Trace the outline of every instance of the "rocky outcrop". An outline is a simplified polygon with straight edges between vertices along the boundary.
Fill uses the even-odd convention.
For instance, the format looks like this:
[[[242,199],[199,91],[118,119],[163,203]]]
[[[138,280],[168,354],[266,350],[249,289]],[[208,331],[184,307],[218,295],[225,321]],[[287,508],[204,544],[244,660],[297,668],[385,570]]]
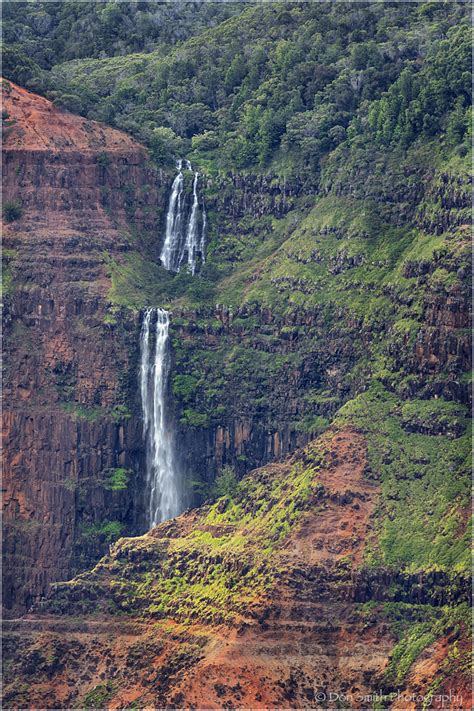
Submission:
[[[66,578],[94,562],[118,534],[143,532],[143,449],[137,381],[139,314],[110,304],[110,262],[121,263],[139,245],[152,261],[159,262],[162,228],[172,176],[150,164],[145,149],[124,134],[55,108],[50,101],[5,83],[5,137],[3,156],[4,203],[18,208],[13,220],[5,224],[5,262],[10,286],[4,300],[5,374],[4,389],[7,404],[4,410],[5,474],[4,605],[25,610],[46,591],[51,582]],[[307,441],[309,436],[285,423],[288,408],[278,406],[280,422],[269,425],[268,418],[234,409],[207,427],[179,425],[184,467],[208,483],[225,463],[232,463],[241,474],[272,459],[280,458]],[[262,215],[289,210],[304,188],[301,184],[279,186],[269,177],[256,184],[232,175],[228,186],[218,185],[220,197],[236,194],[240,205],[220,205],[231,216],[236,211],[242,216],[256,210],[255,196],[258,192]],[[310,377],[306,365],[291,387],[290,408],[296,414],[297,381]],[[126,488],[113,482],[117,470],[127,481]],[[218,334],[207,334],[204,347],[209,348]],[[188,326],[180,335],[194,338],[197,334]],[[279,397],[282,404],[288,394],[282,390]],[[240,337],[237,328],[230,338]]]
[[[338,408],[355,390],[345,376],[360,355],[363,347],[354,337],[355,330],[362,338],[364,333],[358,320],[345,320],[328,334],[323,310],[298,310],[282,315],[254,303],[233,309],[219,304],[212,310],[197,312],[174,310],[171,321],[171,329],[176,345],[173,372],[175,378],[186,378],[193,373],[192,388],[184,393],[177,387],[175,393],[176,417],[186,459],[186,468],[198,474],[202,480],[211,482],[224,464],[231,465],[241,475],[268,462],[282,459],[299,447],[303,446],[322,429]],[[186,416],[190,409],[204,414],[206,424],[189,426]],[[208,354],[209,364],[206,357],[197,360],[198,353]],[[225,355],[235,352],[235,363]]]
[[[111,263],[124,263],[140,251],[155,264],[159,261],[162,228],[172,176],[149,164],[145,149],[122,133],[57,109],[48,101],[9,84],[5,84],[4,202],[17,207],[15,219],[5,225],[5,261],[10,283],[4,306],[6,378],[4,388],[8,401],[5,413],[5,605],[24,609],[45,592],[52,581],[65,578],[92,563],[118,534],[143,531],[143,450],[137,382],[139,313],[110,304]],[[289,362],[275,371],[263,366],[258,378],[268,380],[269,403],[242,390],[240,373],[228,373],[230,387],[222,392],[212,415],[199,425],[177,398],[175,405],[183,468],[203,482],[211,482],[224,464],[232,464],[240,475],[269,461],[278,460],[308,441],[315,430],[304,418],[315,409],[304,400],[304,392],[325,377],[347,396],[341,381],[342,369],[332,369],[336,351],[340,360],[354,358],[352,344],[336,334],[331,349],[309,345],[319,337],[324,316],[316,313],[293,314],[282,320],[269,310],[257,313],[247,306],[235,313],[217,306],[211,326],[206,321],[203,332],[194,313],[173,314],[172,332],[195,352],[201,347],[210,353],[218,345],[230,348],[242,343],[250,355],[284,356]],[[285,214],[312,188],[299,180],[282,183],[273,177],[232,176],[222,176],[206,184],[206,205],[221,212],[220,226],[224,231],[234,220]],[[304,333],[309,343],[305,356],[292,364],[301,345],[297,339]],[[333,414],[340,399],[336,398],[321,408],[321,415]],[[126,488],[114,488],[114,475],[119,470],[128,482]],[[176,357],[174,373],[189,373],[188,363]],[[247,326],[256,317],[256,328]],[[246,376],[246,387],[253,386]]]
[[[16,573],[5,577],[5,602],[29,606],[55,580],[66,577],[94,561],[119,534],[143,531],[143,451],[137,378],[140,314],[133,309],[110,304],[109,294],[115,278],[110,264],[127,265],[139,256],[138,274],[147,262],[158,265],[165,209],[173,176],[150,165],[144,148],[119,132],[56,109],[51,103],[11,85],[5,100],[4,195],[17,217],[5,226],[6,297],[4,310],[5,342],[6,522],[6,568]],[[389,384],[402,375],[401,396],[441,397],[468,403],[468,386],[459,376],[469,366],[468,301],[465,293],[449,279],[467,274],[468,262],[461,253],[438,250],[431,259],[406,261],[403,276],[415,279],[423,300],[389,282],[381,288],[370,281],[351,280],[346,302],[296,306],[283,310],[255,302],[182,308],[175,302],[172,315],[174,409],[183,468],[201,484],[209,484],[226,463],[241,475],[270,461],[279,461],[324,429],[342,404],[366,387],[371,371],[371,351],[382,338],[392,372],[383,376]],[[211,237],[219,261],[237,262],[248,238],[263,242],[272,232],[272,220],[296,208],[294,226],[314,201],[314,187],[300,178],[284,181],[273,176],[226,175],[202,178]],[[424,171],[414,170],[412,186],[394,186],[371,176],[350,183],[335,175],[322,188],[364,199],[370,194],[396,222],[414,218],[414,195],[422,190]],[[293,263],[323,267],[331,279],[348,276],[368,262],[367,253],[337,246],[331,255],[320,248],[303,253],[288,242],[281,247]],[[390,300],[390,319],[367,319],[351,310],[352,289],[356,294],[379,293]],[[267,282],[280,293],[314,294],[322,289],[317,279],[279,274]],[[432,197],[450,209],[463,207],[462,186],[442,178]],[[412,307],[417,320],[413,329],[394,333],[390,321],[400,305]],[[345,232],[341,226],[322,226],[317,238],[343,240]],[[226,234],[237,234],[241,245],[227,252]],[[353,237],[364,241],[369,235],[355,231]],[[387,268],[387,259],[370,265]],[[249,274],[249,285],[261,275]],[[431,279],[447,283],[425,285]]]
[[[430,202],[427,207],[423,207],[416,213],[416,225],[430,234],[441,234],[445,232],[453,232],[460,228],[465,230],[469,226],[470,220],[471,198],[471,175],[452,175],[443,171],[431,185],[425,199]]]
[[[427,290],[424,305],[423,319],[416,330],[398,337],[394,337],[389,347],[389,352],[394,358],[394,364],[397,369],[413,376],[406,394],[411,395],[421,390],[424,397],[442,397],[469,405],[471,396],[468,382],[461,376],[471,367],[470,304],[469,290],[466,285],[462,288],[458,285],[448,289]],[[426,270],[426,266],[417,268]]]
[[[221,174],[215,178],[206,178],[204,183],[208,197],[209,206],[227,218],[233,220],[242,218],[246,215],[251,216],[253,220],[266,216],[282,217],[295,207],[298,203],[298,199],[305,195],[313,195],[315,191],[315,185],[308,176],[306,180],[298,175],[290,179],[283,179],[275,175],[231,174]]]

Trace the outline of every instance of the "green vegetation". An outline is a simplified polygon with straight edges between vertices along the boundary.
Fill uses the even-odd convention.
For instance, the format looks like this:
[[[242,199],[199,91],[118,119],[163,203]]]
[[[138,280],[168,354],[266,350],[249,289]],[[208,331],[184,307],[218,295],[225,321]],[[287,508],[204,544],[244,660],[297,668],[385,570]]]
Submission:
[[[6,222],[10,223],[16,221],[21,217],[22,213],[22,207],[20,201],[5,201],[2,206],[3,216]]]
[[[307,415],[304,419],[295,423],[294,424],[296,430],[299,431],[312,434],[315,436],[323,433],[327,428],[330,424],[328,419],[324,417],[317,415]]]
[[[126,490],[128,485],[129,479],[132,473],[131,469],[126,469],[121,467],[107,471],[107,480],[105,486],[106,489],[112,491],[119,491]]]
[[[74,3],[37,3],[34,11],[25,3],[6,3],[5,14],[5,76],[49,92],[51,97],[72,110],[131,131],[148,144],[159,160],[166,160],[184,149],[196,160],[210,161],[221,167],[243,169],[272,164],[285,172],[308,170],[316,177],[325,156],[339,145],[359,139],[406,146],[421,134],[432,136],[447,129],[449,143],[458,145],[466,138],[468,122],[466,112],[470,97],[470,50],[467,7],[464,3],[432,4],[428,13],[422,3],[400,3],[389,6],[372,3],[341,7],[335,3],[255,4],[202,4],[196,12],[180,8],[179,35],[175,18],[177,10],[106,3],[103,9],[91,2],[79,10]],[[76,23],[82,27],[71,41]],[[132,42],[128,30],[135,23]],[[217,27],[204,30],[215,22],[221,22]]]
[[[81,704],[82,708],[94,710],[97,709],[105,708],[107,701],[113,696],[114,690],[114,686],[112,682],[108,682],[106,683],[97,685],[83,697]]]
[[[399,640],[391,652],[389,664],[384,673],[384,685],[389,688],[400,689],[412,666],[423,651],[436,640],[448,634],[452,637],[469,629],[470,625],[470,610],[468,604],[462,604],[456,607],[444,607],[436,611],[425,606],[403,604],[385,603],[384,612]],[[437,678],[438,683],[441,684],[441,678]]]
[[[239,228],[224,225],[218,239],[210,242],[206,268],[222,274],[217,283],[215,301],[228,305],[236,313],[229,329],[202,308],[198,321],[195,317],[173,319],[175,356],[174,393],[182,408],[206,416],[218,425],[236,413],[262,417],[273,427],[283,418],[279,390],[295,370],[311,372],[306,392],[300,392],[298,419],[289,415],[296,430],[318,434],[348,395],[378,378],[405,399],[418,392],[421,400],[440,388],[442,364],[422,375],[410,371],[415,349],[431,338],[423,322],[427,306],[440,292],[458,299],[460,289],[466,289],[458,274],[459,268],[469,270],[470,248],[464,232],[452,227],[441,234],[416,226],[444,171],[453,170],[451,181],[460,184],[469,167],[463,161],[450,168],[450,149],[423,143],[404,152],[387,152],[366,148],[354,153],[333,154],[328,161],[322,180],[329,194],[318,196],[315,208],[309,211],[297,207],[285,218],[273,219],[270,237],[265,222],[256,228],[256,234],[262,236],[261,253],[252,246],[235,268],[234,246],[244,241]],[[397,226],[398,215],[393,206],[394,196],[406,190],[407,173],[413,189],[426,193],[407,225]],[[339,350],[340,374],[336,390],[318,371],[327,360],[327,334]],[[436,200],[437,219],[444,222],[448,214],[440,207],[443,191]],[[177,305],[195,308],[194,303],[183,290]],[[438,165],[427,189],[422,183],[434,164]],[[347,184],[355,186],[351,196],[335,194]],[[261,313],[266,309],[272,312],[273,324],[263,323]],[[181,330],[192,326],[193,340],[181,339]],[[209,332],[219,339],[211,350],[205,343]],[[420,264],[432,271],[424,279],[416,272]],[[468,335],[459,329],[451,333],[461,343]],[[375,199],[366,199],[366,189]],[[463,425],[454,423],[454,433]],[[233,248],[223,252],[223,245]]]
[[[436,639],[436,635],[431,625],[427,623],[420,623],[413,626],[408,633],[403,637],[401,642],[395,647],[391,654],[391,663],[385,674],[386,681],[392,684],[396,688],[405,678],[410,668],[421,652],[424,649]]]
[[[120,333],[122,312],[160,305],[172,310],[173,392],[180,426],[198,429],[248,424],[255,437],[316,437],[327,430],[352,427],[365,438],[368,462],[364,475],[381,488],[366,544],[363,573],[446,574],[448,592],[468,574],[470,456],[467,311],[470,264],[470,50],[467,3],[304,3],[200,4],[191,30],[187,7],[180,30],[174,30],[175,9],[153,3],[87,3],[87,9],[68,3],[5,3],[6,75],[48,94],[57,104],[131,132],[148,146],[153,162],[166,170],[177,155],[185,155],[199,168],[209,224],[206,261],[198,277],[169,274],[157,261],[161,235],[138,235],[130,224],[129,249],[118,260],[103,254],[111,285],[103,332]],[[317,478],[324,459],[324,437],[312,443],[289,463],[263,467],[240,479],[252,457],[243,437],[241,454],[212,484],[197,481],[197,490],[207,500],[188,529],[185,519],[164,525],[159,535],[120,540],[92,572],[57,586],[53,604],[59,612],[98,612],[172,619],[180,623],[229,624],[259,613],[262,603],[291,564],[284,546],[309,509],[317,515],[324,491]],[[445,634],[464,635],[465,606],[442,607],[387,603],[382,611],[398,639],[384,678],[388,689],[402,686],[420,654]],[[132,415],[125,402],[106,412],[71,402],[76,376],[65,364],[58,364],[54,373],[63,406],[75,418],[94,420],[103,415],[118,423]],[[101,550],[124,532],[120,521],[108,520],[82,525],[82,545]],[[126,492],[131,471],[118,468],[106,471],[103,486],[113,492]],[[85,704],[106,704],[108,685],[94,688]],[[453,644],[443,674],[466,660]],[[344,558],[334,573],[337,582],[353,572]],[[360,612],[366,619],[380,611],[371,599]],[[97,162],[106,173],[110,157],[101,153]],[[43,26],[41,44],[31,29]],[[131,190],[123,187],[124,202],[130,203]]]
[[[216,478],[214,491],[212,498],[220,498],[224,496],[231,500],[234,497],[238,490],[238,481],[234,469],[228,465],[223,467],[223,468]]]
[[[368,120],[369,126],[374,131],[376,141],[386,145],[397,143],[407,146],[421,135],[430,136],[439,132],[444,120],[447,127],[448,142],[454,145],[461,144],[468,135],[470,124],[470,112],[468,108],[470,100],[470,63],[469,59],[471,48],[469,35],[464,27],[453,27],[448,31],[446,39],[431,48],[422,71],[416,72],[410,66],[403,70],[399,77],[381,99],[375,102],[369,111]],[[445,113],[452,110],[447,119]]]
[[[6,2],[3,11],[3,26],[4,40],[13,56],[5,69],[6,73],[12,80],[21,82],[25,76],[34,76],[40,67],[48,67],[62,61],[84,57],[101,57],[127,54],[131,52],[149,52],[159,44],[165,47],[185,40],[243,10],[239,3],[205,4],[201,7],[178,7],[150,2],[133,3],[97,2],[78,3],[73,0],[66,1]],[[10,76],[10,72],[15,72],[15,76]],[[21,71],[21,78],[16,75]]]
[[[281,544],[308,509],[312,494],[318,489],[317,474],[323,453],[322,445],[315,445],[307,454],[305,466],[300,462],[282,466],[276,472],[273,468],[259,470],[238,483],[232,471],[225,468],[216,486],[224,494],[215,503],[202,508],[195,526],[186,535],[170,538],[145,537],[119,540],[111,551],[111,557],[102,559],[91,574],[80,575],[71,582],[58,584],[53,605],[58,612],[72,603],[71,592],[81,610],[102,609],[106,612],[132,612],[159,618],[170,617],[186,623],[194,619],[210,623],[231,623],[260,605],[263,597],[272,588],[279,568],[278,551]],[[119,526],[113,521],[104,524],[84,527],[84,536],[108,535],[110,541],[118,532]],[[102,584],[107,590],[96,596]],[[143,561],[138,570],[135,562],[139,560]]]
[[[2,300],[6,296],[13,293],[15,289],[15,267],[17,252],[15,249],[8,249],[2,248],[1,252],[2,262],[2,273],[0,291]]]
[[[456,400],[466,398],[466,386],[456,363],[442,352],[447,333],[436,334],[426,315],[437,300],[450,299],[461,307],[469,250],[464,225],[469,223],[469,169],[467,108],[470,100],[467,10],[464,3],[345,4],[343,13],[337,3],[258,4],[199,9],[191,38],[185,12],[180,37],[170,33],[175,10],[132,5],[79,8],[68,3],[37,3],[35,8],[5,3],[5,41],[15,55],[19,72],[63,105],[131,132],[146,142],[159,165],[184,152],[203,170],[202,190],[208,207],[209,233],[206,264],[197,280],[184,272],[174,276],[159,266],[151,237],[130,232],[130,249],[119,262],[104,254],[111,281],[105,327],[112,330],[120,326],[120,310],[159,304],[182,314],[172,318],[174,358],[173,391],[183,427],[225,426],[235,418],[262,423],[262,429],[276,433],[289,423],[293,432],[315,437],[328,427],[340,405],[348,401],[336,421],[354,420],[367,433],[373,477],[382,481],[383,503],[378,520],[378,538],[371,543],[370,560],[415,569],[434,567],[465,569],[464,509],[466,502],[465,467],[467,412]],[[75,384],[73,372],[55,372],[64,408],[77,418],[96,419],[101,411],[71,402]],[[454,326],[448,333],[459,353],[466,347],[468,334]],[[132,414],[122,403],[106,414],[118,423]],[[53,41],[47,56],[32,29],[41,20],[41,35]],[[67,46],[63,39],[79,22],[89,29]],[[216,317],[215,303],[223,304],[233,315],[228,321]],[[38,66],[33,73],[17,58],[23,52]],[[133,19],[138,21],[132,45],[125,27]],[[252,193],[258,210],[241,207]],[[100,153],[98,163],[106,171],[111,157]],[[163,22],[161,32],[149,29],[158,15]],[[239,181],[230,180],[226,171],[240,172]],[[246,451],[235,465],[246,469]],[[409,521],[422,522],[413,534]],[[432,348],[424,362],[419,354]]]
[[[161,267],[151,262],[134,251],[121,263],[113,260],[108,255],[104,255],[108,267],[111,280],[111,288],[109,294],[109,300],[114,304],[134,309],[139,309],[151,303],[159,303],[163,297],[163,284],[170,283],[171,278],[168,272]]]
[[[467,417],[467,408],[440,400],[402,402],[380,384],[374,384],[369,391],[344,405],[336,419],[338,424],[351,423],[364,433],[367,439],[370,470],[369,476],[381,482],[382,499],[375,521],[377,535],[368,547],[367,560],[370,565],[386,564],[411,571],[435,569],[456,572],[467,572],[470,568],[468,515],[470,491],[470,432],[464,419],[459,417],[460,411]],[[432,422],[443,420],[450,431],[457,431],[457,436],[411,432],[406,429],[406,411],[419,413],[431,412]],[[458,430],[460,421],[465,424]]]
[[[82,538],[90,542],[98,541],[104,541],[108,543],[111,543],[119,538],[123,530],[123,524],[118,521],[111,521],[107,520],[100,524],[84,524],[81,531]]]
[[[1,298],[9,294],[13,291],[13,277],[12,272],[9,266],[3,263],[2,264],[1,287]]]
[[[190,408],[183,409],[183,415],[181,419],[181,423],[188,426],[193,427],[207,427],[209,424],[209,418],[207,414],[198,412]]]
[[[105,413],[102,407],[90,407],[82,405],[76,402],[66,402],[61,405],[63,410],[71,415],[75,419],[84,419],[91,422],[99,419]]]
[[[111,159],[108,153],[104,152],[103,152],[98,155],[98,156],[96,160],[97,164],[104,168],[106,168],[110,165]]]
[[[123,404],[118,404],[110,411],[110,415],[112,420],[116,423],[122,422],[131,418],[132,414],[127,406]]]

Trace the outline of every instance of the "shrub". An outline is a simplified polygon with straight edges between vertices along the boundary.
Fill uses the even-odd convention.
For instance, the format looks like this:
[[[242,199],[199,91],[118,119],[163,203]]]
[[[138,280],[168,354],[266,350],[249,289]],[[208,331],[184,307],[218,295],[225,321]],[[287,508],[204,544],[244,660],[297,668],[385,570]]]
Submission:
[[[182,424],[187,425],[193,427],[207,427],[209,424],[209,419],[208,415],[204,413],[200,413],[190,408],[184,410],[183,414],[183,418],[181,420]]]
[[[214,485],[213,495],[217,498],[224,496],[231,498],[235,496],[239,483],[236,475],[232,467],[225,465],[222,469],[217,478]]]
[[[21,204],[17,201],[6,201],[3,205],[3,216],[6,222],[10,223],[20,218],[22,214],[22,209]]]
[[[165,127],[158,127],[153,130],[149,141],[150,151],[154,159],[159,163],[168,163],[177,158],[183,151],[183,141],[171,128]]]
[[[110,491],[118,491],[125,490],[127,487],[129,479],[131,474],[131,470],[120,467],[107,471],[107,480],[105,486],[106,489]]]
[[[124,420],[130,419],[131,413],[127,406],[123,404],[118,404],[120,405],[116,405],[110,413],[111,418],[114,423],[120,423]]]
[[[123,524],[118,521],[113,521],[107,520],[100,524],[83,525],[82,530],[82,537],[90,543],[103,541],[107,543],[111,543],[118,539],[121,535],[123,530]]]
[[[97,164],[105,168],[109,166],[111,161],[109,154],[105,152],[101,152],[97,157],[96,160]]]

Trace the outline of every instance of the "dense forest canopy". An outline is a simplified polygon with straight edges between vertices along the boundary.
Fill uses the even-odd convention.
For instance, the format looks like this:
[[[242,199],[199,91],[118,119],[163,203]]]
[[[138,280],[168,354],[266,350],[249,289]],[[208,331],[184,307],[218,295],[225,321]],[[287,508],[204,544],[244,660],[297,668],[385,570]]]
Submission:
[[[445,136],[448,143],[466,154],[468,147],[471,49],[467,2],[400,3],[164,3],[6,2],[4,10],[5,76],[51,97],[58,105],[133,133],[150,147],[157,161],[167,161],[184,152],[208,168],[272,170],[280,174],[306,173],[309,179],[317,180],[325,157],[339,145],[359,143],[406,148],[420,137]]]
[[[101,58],[137,52],[150,52],[160,45],[171,45],[185,40],[215,25],[245,9],[246,2],[222,2],[218,0],[211,2],[163,2],[135,0],[131,2],[110,1],[92,2],[72,0],[43,2],[35,0],[24,2],[5,2],[3,9],[3,34],[8,48],[18,53],[16,58],[25,60],[27,56],[41,68],[48,68],[57,63],[74,59],[92,57]]]

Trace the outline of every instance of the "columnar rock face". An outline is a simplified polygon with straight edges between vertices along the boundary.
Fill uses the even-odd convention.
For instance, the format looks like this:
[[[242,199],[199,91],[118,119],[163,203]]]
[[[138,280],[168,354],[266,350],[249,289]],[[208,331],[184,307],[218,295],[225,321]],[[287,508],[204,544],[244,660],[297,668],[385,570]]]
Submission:
[[[120,534],[131,535],[144,532],[144,455],[138,386],[140,306],[164,306],[159,295],[136,301],[137,284],[128,300],[129,270],[135,280],[151,263],[153,271],[143,277],[146,288],[163,278],[167,289],[174,279],[159,265],[165,215],[173,174],[150,165],[145,149],[124,134],[56,109],[50,102],[10,84],[5,97],[4,189],[5,213],[5,339],[5,605],[24,610],[46,592],[51,582],[66,579],[92,564]],[[310,243],[293,235],[307,211],[311,186],[298,182],[288,184],[269,177],[231,176],[203,180],[210,220],[210,251],[233,264],[253,240],[271,239],[273,216],[287,215],[292,238],[277,253],[289,263],[274,275],[268,264],[248,276],[247,289],[260,282],[264,290],[256,299],[239,304],[224,296],[225,305],[207,302],[192,308],[173,300],[170,333],[173,344],[173,404],[182,464],[194,480],[210,482],[222,465],[231,464],[240,476],[303,446],[327,425],[341,405],[366,387],[370,348],[383,338],[390,368],[380,376],[403,397],[441,398],[467,403],[468,383],[459,375],[469,366],[468,298],[460,282],[467,267],[463,253],[439,248],[430,259],[404,261],[403,273],[421,293],[414,320],[397,330],[393,326],[398,307],[414,299],[388,281],[380,287],[380,296],[389,299],[391,314],[385,319],[365,319],[349,307],[358,288],[364,299],[376,288],[371,283],[352,281],[346,289],[347,302],[305,304],[306,297],[321,287],[299,276],[299,265],[311,264],[330,285],[369,260],[363,241],[355,256],[340,247],[343,228],[309,223]],[[303,296],[290,310],[278,309],[278,301],[291,289]],[[463,199],[440,198],[440,220]],[[407,423],[430,433],[445,432],[445,424]],[[426,281],[436,270],[454,282],[447,291],[441,280]],[[270,288],[275,290],[273,303],[258,301]],[[457,221],[454,237],[462,243],[465,230]],[[239,236],[239,248],[226,238],[236,232]],[[452,188],[441,181],[442,196]],[[393,372],[406,376],[397,385]],[[334,251],[324,252],[334,239]],[[361,191],[366,181],[355,180]]]
[[[5,307],[4,446],[5,528],[4,605],[29,606],[52,581],[65,578],[98,556],[115,530],[134,532],[141,528],[142,452],[141,424],[133,408],[135,387],[138,314],[122,314],[120,330],[115,329],[107,294],[110,287],[108,261],[129,251],[132,231],[158,234],[167,182],[163,174],[147,166],[146,150],[122,133],[58,110],[48,101],[10,84],[4,95],[5,135],[3,150],[4,204],[17,209],[15,219],[4,225],[4,248],[6,283]],[[117,469],[128,479],[127,489],[117,485]]]

